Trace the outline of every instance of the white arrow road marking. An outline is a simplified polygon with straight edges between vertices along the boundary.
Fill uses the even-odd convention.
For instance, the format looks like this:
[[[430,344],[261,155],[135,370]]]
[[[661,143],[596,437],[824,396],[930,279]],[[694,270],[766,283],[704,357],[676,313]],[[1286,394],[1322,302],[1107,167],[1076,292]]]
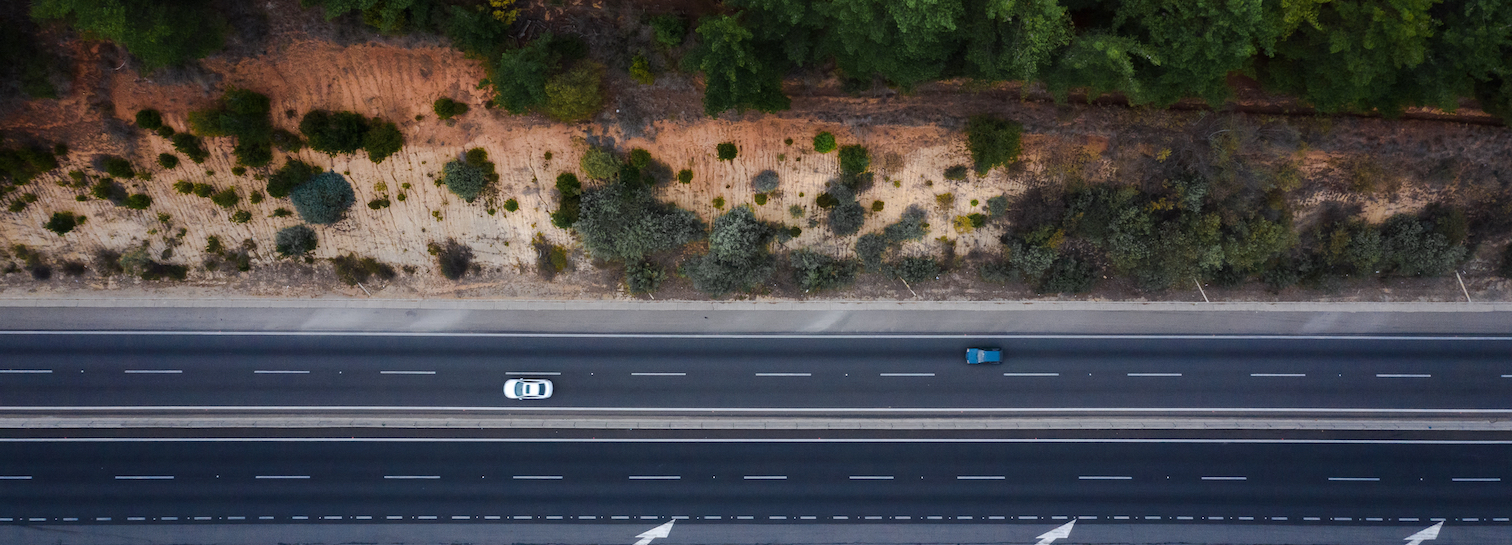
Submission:
[[[1074,520],[1041,535],[1037,537],[1038,541],[1036,545],[1048,545],[1058,539],[1064,539],[1069,537],[1074,525],[1076,521]]]
[[[1423,541],[1436,539],[1443,525],[1443,521],[1416,533],[1406,538],[1404,538],[1408,545],[1420,545]]]
[[[676,521],[674,520],[637,535],[638,540],[634,545],[649,545],[655,539],[668,537],[673,526]]]

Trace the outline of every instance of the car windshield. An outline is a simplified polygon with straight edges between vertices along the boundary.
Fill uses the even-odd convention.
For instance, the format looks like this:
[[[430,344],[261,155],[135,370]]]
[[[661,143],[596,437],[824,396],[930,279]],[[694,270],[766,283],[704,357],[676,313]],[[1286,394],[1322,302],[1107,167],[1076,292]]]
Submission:
[[[527,395],[527,383],[521,382],[516,384],[515,391],[515,395],[522,396]]]

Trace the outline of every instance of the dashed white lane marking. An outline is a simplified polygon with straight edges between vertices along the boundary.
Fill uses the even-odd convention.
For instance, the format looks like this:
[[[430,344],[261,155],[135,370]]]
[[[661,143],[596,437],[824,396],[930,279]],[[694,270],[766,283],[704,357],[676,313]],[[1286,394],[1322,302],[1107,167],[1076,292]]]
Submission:
[[[788,476],[782,475],[747,475],[743,477],[746,480],[786,480]]]
[[[50,374],[54,371],[50,369],[0,369],[0,374]]]
[[[1132,476],[1114,476],[1092,475],[1085,475],[1077,477],[1081,480],[1132,480]]]
[[[628,477],[631,480],[680,480],[680,476],[676,475],[632,475]]]
[[[30,476],[25,476],[13,475],[11,476],[0,476],[0,480],[30,480],[34,477]]]
[[[775,372],[771,373],[755,373],[755,376],[760,377],[809,377],[813,375],[810,373],[790,373]]]
[[[124,371],[124,373],[129,374],[181,374],[183,370],[163,369],[129,369]]]
[[[310,476],[306,475],[259,475],[254,477],[257,479],[269,479],[276,480],[289,479],[293,480],[304,479],[310,479]]]
[[[956,477],[959,480],[1005,480],[1006,477],[1001,475],[960,475]]]
[[[1376,482],[1380,481],[1380,478],[1368,477],[1329,477],[1328,481],[1347,482]]]
[[[1452,482],[1500,482],[1502,478],[1451,478]]]
[[[309,374],[310,370],[254,370],[254,374]]]
[[[1010,372],[1008,373],[1003,373],[1003,376],[1008,377],[1057,377],[1061,374],[1054,372]]]
[[[1203,476],[1200,480],[1209,481],[1243,481],[1247,480],[1247,477],[1241,476]]]
[[[1131,372],[1126,375],[1132,377],[1179,377],[1183,376],[1182,373],[1161,373],[1151,372],[1139,373]]]
[[[558,376],[562,374],[559,372],[525,372],[511,371],[504,374],[508,375],[545,376]]]
[[[1252,373],[1248,376],[1255,377],[1288,377],[1292,378],[1301,377],[1306,377],[1306,373]]]
[[[1375,375],[1378,378],[1431,378],[1432,374],[1393,374],[1379,373]]]
[[[393,375],[435,375],[437,371],[409,370],[386,370],[384,371],[380,371],[380,374]]]
[[[885,377],[931,377],[935,376],[935,373],[880,373],[880,376]]]
[[[895,476],[887,475],[852,475],[848,477],[851,480],[893,480]]]
[[[685,376],[687,373],[679,372],[632,372],[631,375],[634,376]]]
[[[512,478],[516,480],[561,480],[564,478],[559,475],[514,475]]]
[[[155,475],[118,475],[114,477],[117,480],[173,480],[175,476]]]
[[[385,475],[384,479],[404,480],[421,479],[438,479],[441,477],[437,475]]]

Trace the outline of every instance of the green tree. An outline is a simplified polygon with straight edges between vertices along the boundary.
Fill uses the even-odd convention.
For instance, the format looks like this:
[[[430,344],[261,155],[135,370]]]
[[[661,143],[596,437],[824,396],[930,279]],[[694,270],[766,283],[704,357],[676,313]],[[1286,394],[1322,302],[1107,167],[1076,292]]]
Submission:
[[[402,148],[404,142],[402,134],[394,123],[375,118],[371,121],[370,128],[363,134],[363,147],[368,154],[371,161],[378,164]]]
[[[692,281],[694,288],[715,298],[733,291],[745,291],[766,280],[774,270],[774,261],[767,251],[767,246],[773,234],[772,228],[756,219],[750,206],[742,205],[716,219],[709,237],[709,252],[689,257],[683,265],[684,274]]]
[[[550,77],[545,86],[546,99],[543,110],[550,117],[558,121],[569,122],[588,120],[602,108],[604,98],[601,83],[604,70],[603,65],[589,61],[578,61],[572,69],[564,73]]]
[[[600,186],[586,189],[582,192],[579,218],[573,227],[582,239],[584,246],[594,258],[610,261],[633,262],[641,260],[654,253],[673,249],[704,236],[705,224],[693,213],[656,200],[648,188],[631,187],[618,183],[610,183]]]
[[[707,115],[714,118],[724,111],[752,109],[765,112],[772,112],[789,109],[791,101],[781,90],[781,73],[758,57],[750,31],[741,26],[736,18],[724,15],[705,20],[696,29],[702,40],[703,48],[697,55],[699,68],[705,73],[705,85],[704,107]]]
[[[495,103],[514,114],[522,114],[547,102],[546,87],[548,76],[554,65],[549,47],[552,37],[549,33],[520,48],[508,51],[502,54],[491,78],[496,92]]]
[[[1257,53],[1270,50],[1276,42],[1275,26],[1265,19],[1264,0],[1189,0],[1178,2],[1155,0],[1123,0],[1119,4],[1115,25],[1121,35],[1131,37],[1143,44],[1151,54],[1150,58],[1134,57],[1142,98],[1163,107],[1190,96],[1199,96],[1215,107],[1231,96],[1227,80],[1228,74],[1247,68]]]
[[[65,19],[77,30],[113,41],[121,45],[142,61],[143,67],[149,70],[178,65],[208,55],[222,46],[226,23],[207,0],[180,0],[172,2],[149,0],[34,0],[30,12],[38,20]]]
[[[401,34],[412,28],[428,28],[435,20],[439,5],[433,0],[302,0],[304,6],[317,6],[322,7],[327,20],[334,19],[346,14],[355,12],[359,13],[364,23],[386,34]]]
[[[298,128],[307,141],[311,149],[333,155],[340,153],[352,153],[363,148],[364,138],[370,127],[368,120],[361,115],[353,112],[331,112],[323,110],[313,110],[304,115]]]
[[[237,138],[233,151],[239,163],[246,166],[259,167],[267,165],[272,159],[271,151],[273,130],[270,113],[270,101],[267,96],[249,90],[233,87],[226,91],[216,105],[209,109],[189,112],[188,120],[191,128],[200,135],[213,137],[230,136]]]
[[[1389,114],[1400,112],[1402,75],[1427,60],[1432,39],[1441,23],[1430,12],[1440,0],[1298,0],[1281,3],[1268,13],[1271,22],[1280,29],[1274,57],[1260,64],[1262,81],[1279,91],[1295,94],[1325,112],[1378,109]]]
[[[999,166],[1008,166],[1017,161],[1021,148],[1020,138],[1023,127],[1018,123],[987,115],[977,115],[969,119],[966,129],[968,145],[975,165],[975,170],[979,176],[985,175],[993,168]]]
[[[278,170],[269,177],[266,189],[269,196],[276,198],[287,197],[292,189],[304,183],[319,172],[318,168],[298,160],[290,159]]]

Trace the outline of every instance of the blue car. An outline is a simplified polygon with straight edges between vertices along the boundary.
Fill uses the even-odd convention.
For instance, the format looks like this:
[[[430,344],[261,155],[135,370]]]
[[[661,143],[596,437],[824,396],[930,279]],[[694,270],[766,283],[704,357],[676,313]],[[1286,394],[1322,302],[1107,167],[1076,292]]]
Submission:
[[[966,351],[966,362],[969,364],[1002,364],[1002,350],[999,348],[968,348]]]

